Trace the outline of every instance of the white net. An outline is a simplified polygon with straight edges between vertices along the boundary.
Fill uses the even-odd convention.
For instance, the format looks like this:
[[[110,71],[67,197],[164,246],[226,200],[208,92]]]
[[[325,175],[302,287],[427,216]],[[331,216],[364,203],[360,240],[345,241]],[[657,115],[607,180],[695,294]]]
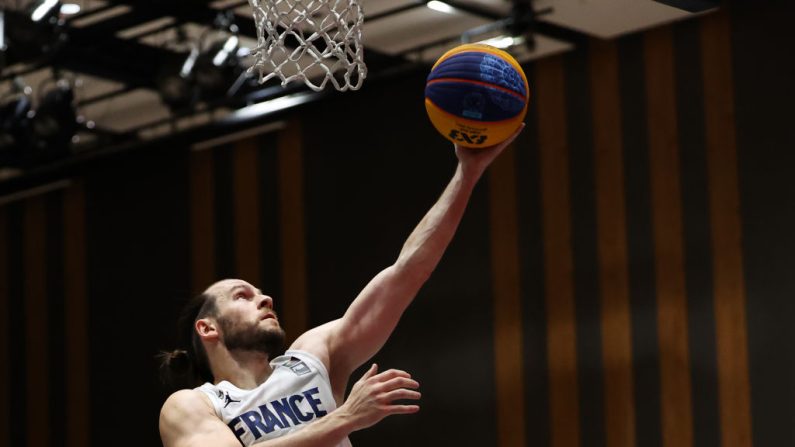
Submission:
[[[361,33],[363,22],[363,12],[357,0],[250,0],[258,33],[258,45],[254,52],[255,62],[250,70],[259,72],[259,82],[263,83],[272,78],[279,77],[284,85],[293,81],[302,81],[313,90],[321,91],[329,81],[338,91],[355,90],[360,88],[367,73],[361,41]]]

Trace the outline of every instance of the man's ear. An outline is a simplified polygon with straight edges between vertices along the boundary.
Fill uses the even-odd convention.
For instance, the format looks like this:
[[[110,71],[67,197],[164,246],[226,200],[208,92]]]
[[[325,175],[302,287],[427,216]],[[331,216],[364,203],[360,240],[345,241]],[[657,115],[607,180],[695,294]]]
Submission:
[[[203,318],[195,321],[195,329],[202,340],[206,341],[210,341],[217,340],[219,336],[218,329],[216,323],[213,319],[207,318]]]

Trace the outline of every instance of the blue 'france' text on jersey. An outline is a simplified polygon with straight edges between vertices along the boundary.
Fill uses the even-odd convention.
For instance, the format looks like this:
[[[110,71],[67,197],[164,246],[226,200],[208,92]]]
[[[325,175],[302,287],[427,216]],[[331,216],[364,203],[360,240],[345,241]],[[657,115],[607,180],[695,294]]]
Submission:
[[[301,351],[291,350],[271,361],[272,375],[263,383],[252,390],[243,390],[226,381],[216,384],[206,383],[197,389],[208,395],[215,409],[216,414],[232,431],[244,446],[248,446],[279,437],[300,429],[337,408],[331,388],[328,373],[321,361],[311,354]],[[350,442],[346,439],[338,447],[350,447]]]

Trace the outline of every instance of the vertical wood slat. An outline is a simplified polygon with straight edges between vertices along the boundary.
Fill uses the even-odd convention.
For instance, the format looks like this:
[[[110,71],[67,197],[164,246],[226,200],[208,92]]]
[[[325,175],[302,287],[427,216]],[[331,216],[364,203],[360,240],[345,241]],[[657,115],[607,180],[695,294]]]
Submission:
[[[214,194],[213,155],[212,149],[192,152],[190,159],[190,182],[191,268],[191,277],[192,293],[199,294],[215,280],[215,269]]]
[[[580,441],[579,418],[579,394],[577,376],[576,327],[573,282],[573,256],[571,240],[569,167],[566,122],[564,72],[562,58],[555,57],[539,61],[536,66],[536,93],[537,109],[544,112],[538,114],[538,138],[540,157],[542,218],[544,255],[545,299],[547,314],[547,350],[549,374],[550,431],[552,447],[577,447]]]
[[[26,426],[28,447],[49,447],[49,434],[48,339],[47,324],[48,320],[46,300],[45,203],[42,195],[28,199],[25,204],[24,227],[24,281],[26,353],[27,389],[26,387],[27,405]]]
[[[66,447],[78,447],[90,445],[90,432],[89,321],[86,259],[85,189],[82,182],[76,182],[64,193],[64,264],[65,330],[66,368],[65,372],[66,394]]]
[[[626,208],[620,101],[618,75],[618,60],[616,44],[612,42],[591,41],[590,63],[596,180],[597,231],[601,309],[602,353],[604,373],[605,421],[606,446],[611,447],[627,447],[635,445],[634,389],[632,364],[631,325],[626,218]]]
[[[293,339],[308,329],[307,281],[305,244],[303,174],[303,152],[300,122],[293,118],[280,133],[277,141],[280,228],[282,235],[281,254],[282,266],[283,316],[284,326]]]
[[[261,269],[260,240],[261,227],[260,223],[259,178],[257,153],[258,155],[257,138],[249,138],[236,143],[234,151],[233,168],[234,172],[233,179],[235,226],[235,267],[237,276],[257,286],[262,287]]]
[[[655,254],[655,266],[657,295],[658,330],[660,357],[662,437],[664,447],[690,447],[693,443],[693,427],[688,328],[687,300],[684,273],[684,247],[676,113],[672,32],[670,26],[648,32],[645,37],[645,55],[649,149],[652,207],[652,220]]]
[[[749,447],[753,444],[751,416],[751,396],[748,357],[746,305],[741,230],[737,148],[736,143],[731,49],[730,18],[726,10],[703,18],[701,35],[706,136],[713,268],[719,399],[722,445],[726,447]]]
[[[526,445],[524,401],[525,397],[524,387],[522,311],[520,297],[520,273],[519,269],[517,191],[515,168],[515,142],[492,164],[489,174],[491,247],[491,259],[494,305],[494,326],[495,374],[497,397],[497,445],[507,447],[522,447]]]
[[[9,309],[8,264],[7,215],[5,207],[0,207],[0,330],[4,334],[0,339],[0,445],[10,445],[10,407],[11,403],[9,386],[11,374],[10,369],[10,350]]]

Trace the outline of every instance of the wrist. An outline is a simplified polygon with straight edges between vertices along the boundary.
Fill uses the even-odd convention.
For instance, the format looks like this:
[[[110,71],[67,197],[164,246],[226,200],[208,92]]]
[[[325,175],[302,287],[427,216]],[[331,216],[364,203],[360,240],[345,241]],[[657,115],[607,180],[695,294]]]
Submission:
[[[456,175],[458,176],[463,186],[473,188],[485,171],[485,167],[478,164],[461,161],[459,161]]]
[[[346,402],[328,415],[327,417],[333,417],[335,427],[346,435],[363,428],[359,426],[355,412],[351,411],[348,404]]]

